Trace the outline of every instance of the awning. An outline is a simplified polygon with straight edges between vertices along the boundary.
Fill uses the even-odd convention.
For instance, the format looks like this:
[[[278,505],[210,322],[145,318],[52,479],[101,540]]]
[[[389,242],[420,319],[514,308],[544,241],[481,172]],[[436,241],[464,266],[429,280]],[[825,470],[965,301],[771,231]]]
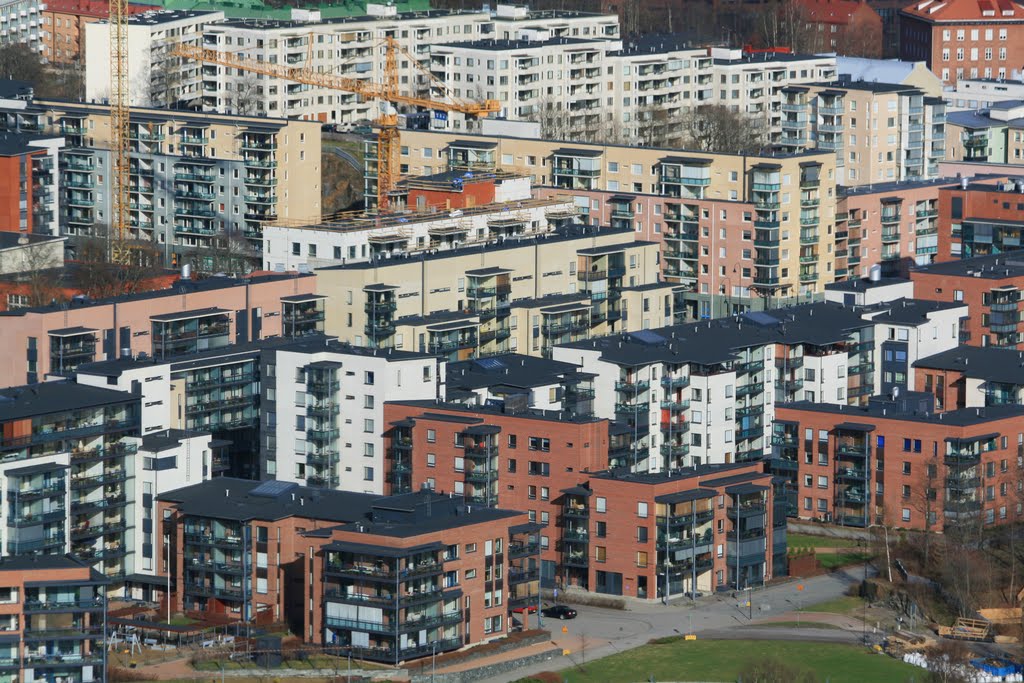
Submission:
[[[480,436],[493,435],[501,433],[501,427],[494,425],[476,425],[469,427],[464,430],[465,434],[476,436]]]
[[[125,583],[130,583],[144,585],[149,585],[166,589],[167,585],[167,577],[151,575],[147,575],[135,573],[124,576]],[[175,585],[173,578],[170,583],[172,590]]]
[[[198,309],[173,313],[162,314],[150,316],[150,321],[161,322],[168,322],[186,320],[219,315],[225,315],[231,312],[225,309],[211,307],[211,308]]]
[[[445,545],[439,542],[427,544],[406,548],[402,548],[380,545],[375,545],[342,541],[338,541],[324,546],[325,551],[341,551],[367,555],[394,558],[404,557],[416,553],[444,549]]]
[[[845,422],[836,425],[835,426],[835,430],[838,430],[868,432],[873,431],[877,428],[873,425],[863,423]]]
[[[62,337],[70,337],[96,333],[99,330],[78,326],[77,327],[73,327],[51,330],[47,333],[51,336]]]
[[[594,493],[590,490],[582,486],[574,486],[574,487],[563,489],[560,492],[569,495],[575,495],[589,497]]]
[[[665,504],[673,504],[713,498],[717,495],[715,491],[704,489],[692,489],[690,490],[667,494],[655,497],[655,502]]]
[[[6,471],[6,476],[25,476],[59,470],[68,469],[70,465],[65,465],[54,462],[52,463],[43,463],[19,468],[11,469]]]
[[[747,495],[767,491],[769,487],[762,485],[747,483],[728,487],[725,489],[727,494],[734,495]]]
[[[945,442],[970,442],[985,441],[999,437],[1001,433],[990,433],[976,436],[952,437],[946,437]]]

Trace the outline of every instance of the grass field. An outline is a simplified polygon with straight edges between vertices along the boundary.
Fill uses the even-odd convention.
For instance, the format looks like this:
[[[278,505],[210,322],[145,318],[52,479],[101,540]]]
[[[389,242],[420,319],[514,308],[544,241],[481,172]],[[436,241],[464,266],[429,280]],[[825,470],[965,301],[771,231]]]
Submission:
[[[765,622],[742,627],[740,628],[798,628],[821,629],[842,630],[839,626],[826,623],[802,621],[799,622],[793,621]]]
[[[843,596],[837,598],[806,607],[803,611],[842,614],[852,614],[856,615],[857,611],[862,611],[864,607],[864,600],[856,596]]]
[[[580,668],[565,669],[559,673],[570,683],[635,683],[653,676],[654,680],[735,681],[743,666],[751,659],[774,656],[788,662],[797,662],[811,670],[822,680],[828,679],[831,683],[862,683],[867,682],[903,683],[915,678],[921,680],[922,670],[883,655],[874,654],[860,647],[828,643],[809,643],[778,641],[684,641],[680,639],[671,639],[592,662],[587,662]],[[578,660],[578,653],[573,653],[573,657]]]
[[[827,569],[833,569],[847,565],[866,561],[871,558],[870,554],[854,552],[845,552],[847,553],[825,554],[817,554],[816,556],[821,566]]]
[[[795,533],[787,533],[787,544],[789,548],[814,548],[818,547],[835,548],[855,547],[859,544],[855,540]]]

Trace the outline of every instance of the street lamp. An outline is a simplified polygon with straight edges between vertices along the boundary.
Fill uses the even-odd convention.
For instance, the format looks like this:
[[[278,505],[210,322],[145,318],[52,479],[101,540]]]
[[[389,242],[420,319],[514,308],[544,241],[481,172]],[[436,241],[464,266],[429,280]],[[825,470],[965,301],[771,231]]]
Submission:
[[[436,655],[437,643],[435,640],[432,644],[432,662],[431,679],[431,683],[435,683],[436,665]]]

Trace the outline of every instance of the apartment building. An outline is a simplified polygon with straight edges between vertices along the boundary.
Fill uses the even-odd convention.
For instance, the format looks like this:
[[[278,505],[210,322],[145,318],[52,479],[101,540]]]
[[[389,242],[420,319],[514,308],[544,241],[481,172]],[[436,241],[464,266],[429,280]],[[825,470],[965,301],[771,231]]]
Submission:
[[[1022,63],[1020,22],[1022,10],[1016,3],[980,4],[971,0],[953,0],[946,2],[924,0],[904,8],[900,13],[900,60],[924,60],[932,71],[941,77],[943,83],[953,85],[965,78],[1006,78]]]
[[[972,178],[962,177],[958,183],[941,188],[939,196],[938,238],[938,251],[934,260],[939,262],[1006,253],[1020,248],[1020,211],[1024,209],[1024,193],[1021,180],[1014,176],[1007,177],[997,172],[987,177]]]
[[[180,280],[171,288],[99,300],[79,299],[69,306],[59,305],[14,309],[0,315],[9,351],[0,364],[0,387],[41,381],[51,375],[65,375],[87,362],[145,355],[161,359],[279,335],[284,332],[283,297],[314,293],[315,276],[274,274],[241,279],[215,277],[199,281]]]
[[[951,161],[977,162],[999,164],[1021,164],[1024,154],[1024,101],[1017,99],[993,102],[988,108],[950,113],[949,123],[950,147],[946,158]]]
[[[290,480],[311,487],[378,493],[384,490],[383,404],[402,397],[432,400],[444,395],[445,369],[435,356],[385,349],[380,351],[341,344],[316,332],[231,345],[164,358],[126,358],[79,366],[76,377],[80,383],[141,393],[144,436],[169,430],[207,431],[221,447],[209,465],[208,472],[252,479]],[[283,317],[289,316],[294,303],[285,302]]]
[[[7,133],[0,136],[0,174],[9,179],[0,190],[0,231],[28,234],[59,235],[58,216],[60,189],[58,166],[58,155],[65,142],[59,137],[43,136],[18,133]]]
[[[211,441],[209,433],[168,431],[141,436],[140,394],[65,382],[48,382],[4,390],[0,422],[4,436],[2,443],[4,465],[0,477],[11,504],[3,512],[5,555],[60,555],[68,551],[112,581],[119,594],[135,573],[152,573],[154,556],[152,495],[212,477],[217,444]]]
[[[1006,405],[1022,405],[1024,382],[1021,352],[1015,349],[963,345],[916,361],[916,383],[915,390],[933,395],[935,411]]]
[[[447,363],[444,399],[451,403],[461,403],[467,405],[488,405],[491,401],[502,402],[508,400],[520,405],[524,399],[527,407],[540,410],[563,411],[567,414],[582,416],[593,414],[593,394],[592,375],[580,372],[579,366],[546,358],[521,354],[505,354],[484,359]]]
[[[750,156],[717,154],[639,147],[579,144],[496,136],[460,136],[428,131],[409,131],[402,137],[408,148],[404,158],[411,173],[418,173],[423,158],[446,157],[449,168],[512,169],[532,175],[534,183],[552,188],[554,193],[573,196],[585,221],[597,220],[602,210],[587,193],[602,191],[627,195],[624,201],[609,196],[613,212],[626,223],[631,212],[634,226],[639,221],[631,194],[650,194],[665,198],[664,233],[667,280],[693,285],[696,272],[707,275],[709,281],[698,283],[698,294],[729,299],[765,298],[772,299],[813,295],[834,279],[832,253],[834,248],[836,156],[831,152],[809,151],[783,156]],[[724,263],[715,264],[718,274],[712,276],[710,254],[750,253],[754,262],[726,272]],[[738,205],[717,206],[715,212],[697,200],[713,200],[755,204],[753,211],[746,211]],[[375,192],[376,179],[371,169],[367,178],[367,194]],[[737,222],[748,224],[737,234],[726,229]],[[767,304],[743,300],[743,306],[762,308]]]
[[[833,82],[783,88],[783,104],[782,135],[778,142],[786,150],[813,148],[836,151],[837,183],[848,186],[890,181],[929,179],[938,176],[938,162],[945,158],[945,102],[940,98],[927,96],[919,88],[896,84],[841,80]]]
[[[710,591],[724,585],[757,585],[774,572],[785,574],[784,559],[770,537],[774,527],[784,539],[785,514],[770,520],[771,500],[764,503],[771,479],[758,464],[707,466],[655,474],[630,474],[626,468],[610,469],[628,450],[607,420],[568,412],[527,409],[524,395],[506,394],[501,405],[462,405],[404,401],[388,404],[391,474],[396,492],[422,487],[451,494],[467,503],[525,510],[530,521],[539,525],[532,552],[538,555],[540,584],[648,599],[678,596],[689,590]],[[741,540],[759,539],[758,554],[750,544],[726,547],[725,517],[736,518],[725,511],[727,491],[758,507],[759,519],[741,522]],[[723,544],[716,556],[711,549],[716,528]],[[530,605],[533,595],[514,587],[516,595]],[[711,498],[718,497],[720,521],[713,525],[716,514]],[[559,389],[563,396],[570,396],[571,385]],[[668,565],[670,575],[666,586],[664,574]],[[741,568],[739,582],[733,570]]]
[[[320,181],[321,130],[317,123],[252,117],[247,118],[210,115],[189,111],[132,108],[130,122],[129,237],[152,243],[167,265],[190,263],[204,272],[247,272],[262,265],[262,225],[271,220],[320,221]],[[75,237],[102,236],[111,211],[110,185],[102,180],[112,172],[110,109],[102,105],[38,100],[1,107],[0,127],[8,131],[40,131],[63,137],[64,147],[60,154],[59,180],[50,190],[60,194],[53,220],[59,227],[59,234]]]
[[[430,48],[430,67],[435,77],[453,87],[455,96],[496,100],[504,105],[500,115],[511,119],[540,121],[548,138],[564,138],[573,134],[578,140],[613,139],[626,144],[683,145],[679,130],[670,124],[687,110],[704,104],[719,104],[750,115],[770,132],[778,133],[778,95],[783,85],[835,78],[835,58],[774,52],[752,55],[741,50],[695,47],[675,36],[657,35],[621,41],[600,36],[567,38],[543,34],[515,39],[491,39],[443,44]]]
[[[268,438],[261,439],[260,478],[295,482],[311,487],[379,494],[385,493],[387,469],[385,444],[381,435],[388,429],[384,406],[387,401],[403,398],[433,401],[445,395],[445,366],[433,355],[393,349],[371,349],[317,339],[269,349],[261,357],[262,423]]]
[[[840,303],[851,306],[870,306],[882,304],[900,299],[913,299],[914,291],[913,282],[908,278],[884,277],[876,270],[877,278],[873,276],[862,279],[852,279],[831,284],[826,288],[825,301]]]
[[[789,499],[797,517],[859,527],[876,524],[899,528],[939,531],[967,523],[991,525],[1019,519],[1024,512],[1017,487],[1021,474],[1021,446],[1024,411],[1018,404],[935,412],[930,393],[909,392],[896,397],[875,397],[867,406],[835,406],[797,402],[777,408],[771,471],[788,478]]]
[[[42,22],[41,13],[46,5],[36,0],[4,0],[0,5],[0,44],[24,44],[34,51],[43,52]]]
[[[364,518],[335,528],[315,539],[307,532],[305,540],[314,551],[307,555],[305,567],[314,580],[302,583],[307,586],[304,603],[314,605],[306,637],[314,642],[343,649],[363,659],[392,664],[447,652],[501,637],[512,631],[514,605],[525,606],[521,596],[530,595],[531,605],[539,604],[535,541],[537,525],[528,523],[523,512],[469,505],[459,499],[426,491],[378,499]]]
[[[326,332],[353,344],[441,354],[451,361],[518,350],[518,337],[512,333],[522,327],[537,326],[536,342],[521,352],[541,353],[540,323],[559,323],[570,311],[556,306],[548,311],[555,319],[542,321],[539,312],[529,319],[512,314],[516,304],[532,310],[551,304],[563,304],[567,301],[554,295],[570,296],[585,317],[569,335],[601,335],[624,327],[640,329],[642,315],[624,319],[624,290],[658,282],[658,245],[633,240],[632,231],[568,226],[553,232],[519,237],[485,245],[470,245],[429,253],[410,254],[408,258],[388,259],[320,269],[321,290],[328,294]],[[551,341],[564,339],[563,330],[551,330]]]
[[[149,107],[162,108],[195,106],[200,103],[203,95],[202,88],[201,65],[172,55],[172,50],[181,45],[198,46],[202,43],[204,25],[225,20],[224,11],[158,9],[127,17],[127,45],[132,57],[127,65],[128,103],[134,107]],[[112,67],[110,25],[107,20],[85,24],[85,100],[92,102],[103,102],[109,99]]]
[[[329,266],[404,258],[474,245],[480,247],[512,238],[545,234],[575,221],[576,206],[571,198],[554,196],[533,198],[528,178],[500,184],[503,190],[495,196],[485,196],[486,201],[479,204],[472,200],[467,207],[451,199],[463,199],[458,192],[431,192],[434,202],[417,205],[415,194],[409,209],[393,211],[385,215],[369,215],[345,217],[307,225],[266,225],[263,229],[265,270],[292,271],[300,268],[315,269]],[[409,180],[406,185],[452,188],[452,174]],[[514,190],[505,187],[513,184],[517,186]],[[457,182],[458,189],[465,184]]]
[[[872,267],[878,264],[884,277],[905,276],[911,267],[931,264],[938,252],[938,199],[941,188],[956,181],[938,177],[930,180],[915,180],[844,187],[838,189],[836,230],[835,271],[837,276],[851,281],[868,276]]]
[[[77,63],[83,57],[82,50],[86,24],[107,19],[110,11],[108,0],[53,0],[45,3],[41,10],[40,30],[43,50],[42,55],[46,61],[57,64]],[[158,9],[153,5],[127,4],[124,10],[130,15]]]
[[[883,52],[883,19],[872,5],[866,2],[858,0],[800,0],[798,6],[800,15],[797,21],[804,21],[808,30],[815,32],[816,51],[835,52],[841,54],[852,53],[865,57],[881,57]]]
[[[491,39],[518,40],[524,36],[542,36],[547,39],[616,38],[620,29],[615,15],[555,10],[531,11],[527,7],[498,4],[494,10],[433,10],[398,12],[395,7],[383,4],[367,5],[368,15],[320,20],[319,13],[294,11],[291,20],[268,21],[230,20],[205,26],[202,47],[234,53],[242,49],[247,58],[288,65],[369,83],[386,82],[386,56],[379,46],[386,39],[394,39],[402,53],[397,60],[398,78],[404,95],[442,98],[431,79],[431,54],[437,45]],[[248,74],[212,64],[201,65],[202,105],[204,111],[302,118],[345,125],[378,116],[378,104],[352,93]],[[453,96],[464,99],[484,98],[482,93],[452,80],[446,80]],[[461,128],[465,123],[461,116],[452,116],[450,123],[438,117],[430,125]]]
[[[912,361],[958,345],[959,319],[967,314],[965,306],[901,299],[866,309],[835,303],[806,304],[777,310],[742,314],[734,318],[657,329],[555,346],[552,359],[580,365],[584,372],[594,374],[594,414],[626,424],[631,451],[630,467],[637,471],[664,472],[678,467],[758,459],[769,449],[769,430],[777,402],[801,400],[840,404],[857,403],[880,390],[914,385]]]
[[[928,300],[960,303],[968,308],[968,316],[964,321],[961,337],[963,343],[981,347],[991,346],[1018,350],[1024,341],[1019,325],[1021,318],[1020,310],[1021,290],[1024,285],[1024,263],[1016,260],[1011,254],[997,254],[935,264],[911,272],[916,297]]]
[[[159,530],[170,543],[169,567],[165,556],[160,559],[162,577],[172,576],[172,610],[202,616],[218,615],[249,624],[287,623],[303,634],[304,612],[299,581],[304,573],[304,556],[310,543],[301,534],[326,532],[329,528],[359,519],[378,497],[355,493],[305,489],[293,483],[272,481],[262,482],[224,477],[178,489],[156,496]]]
[[[0,583],[3,596],[0,602],[0,623],[4,625],[5,637],[0,647],[0,676],[12,681],[66,680],[97,683],[107,680],[106,656],[108,579],[72,556],[55,556],[7,557],[0,560]]]

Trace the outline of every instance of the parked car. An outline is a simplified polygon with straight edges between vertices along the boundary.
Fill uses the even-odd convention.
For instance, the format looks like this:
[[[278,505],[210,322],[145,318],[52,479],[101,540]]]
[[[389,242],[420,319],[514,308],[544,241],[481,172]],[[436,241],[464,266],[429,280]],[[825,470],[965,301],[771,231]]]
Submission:
[[[565,605],[555,605],[542,610],[542,615],[551,618],[556,618],[561,620],[570,619],[574,619],[577,615],[577,611]]]
[[[515,607],[511,612],[520,614],[525,613],[531,614],[536,613],[537,609],[537,604],[529,604],[531,605]]]

